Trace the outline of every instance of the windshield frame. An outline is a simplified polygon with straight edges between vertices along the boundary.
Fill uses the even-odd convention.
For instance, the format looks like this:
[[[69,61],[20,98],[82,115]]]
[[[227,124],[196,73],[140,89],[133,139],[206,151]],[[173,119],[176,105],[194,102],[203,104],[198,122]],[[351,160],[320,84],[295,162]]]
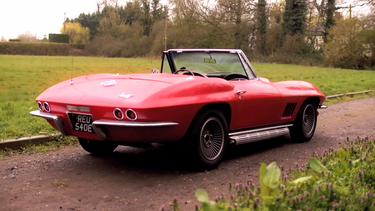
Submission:
[[[165,69],[170,69],[172,73],[172,74],[178,70],[174,59],[176,55],[180,55],[183,53],[204,53],[210,56],[210,54],[221,53],[236,54],[240,63],[242,67],[242,71],[243,72],[239,71],[227,74],[242,74],[246,76],[249,80],[257,79],[258,77],[248,59],[241,49],[236,49],[171,49],[166,51],[165,52],[164,50],[162,59],[161,72],[166,72]],[[169,68],[164,67],[165,65],[169,65]],[[197,72],[202,74],[203,73],[198,71]],[[168,64],[166,64],[166,61],[168,61]],[[216,76],[214,75],[208,75],[211,76]],[[203,74],[207,75],[208,74],[204,73]],[[189,67],[186,68],[189,69]]]

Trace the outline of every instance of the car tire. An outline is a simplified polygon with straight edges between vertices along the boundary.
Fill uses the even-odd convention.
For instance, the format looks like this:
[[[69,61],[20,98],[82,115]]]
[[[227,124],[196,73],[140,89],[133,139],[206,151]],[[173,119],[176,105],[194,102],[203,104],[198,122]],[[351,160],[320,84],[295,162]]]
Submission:
[[[199,170],[210,170],[215,168],[219,165],[222,160],[225,153],[228,147],[229,142],[228,133],[228,128],[226,120],[224,116],[221,111],[215,110],[210,110],[203,113],[197,117],[194,121],[192,126],[191,139],[193,143],[194,156],[196,161],[197,166],[194,166]]]
[[[294,126],[290,128],[290,135],[293,141],[298,142],[306,142],[310,140],[313,136],[316,128],[317,118],[317,109],[316,104],[311,101],[305,101],[301,107],[294,122]]]
[[[95,155],[103,155],[111,153],[117,148],[118,144],[111,142],[101,141],[91,140],[87,139],[79,138],[79,142],[83,149]]]

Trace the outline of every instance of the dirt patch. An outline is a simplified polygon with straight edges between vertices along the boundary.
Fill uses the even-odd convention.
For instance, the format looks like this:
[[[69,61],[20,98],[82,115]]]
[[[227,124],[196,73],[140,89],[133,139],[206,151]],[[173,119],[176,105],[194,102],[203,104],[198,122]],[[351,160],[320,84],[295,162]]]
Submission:
[[[139,149],[128,147],[119,147],[113,155],[105,157],[95,157],[86,152],[79,146],[58,150],[39,155],[25,155],[12,157],[6,160],[0,161],[0,199],[1,209],[8,210],[151,210],[159,210],[161,206],[171,211],[171,204],[174,198],[178,199],[181,210],[193,210],[197,202],[194,195],[197,188],[206,188],[212,200],[216,195],[228,194],[228,183],[244,183],[250,179],[257,182],[260,162],[270,163],[274,161],[286,168],[294,168],[296,163],[306,163],[314,151],[320,153],[329,147],[335,147],[341,141],[367,136],[375,139],[375,98],[368,98],[332,105],[327,110],[321,110],[318,119],[318,126],[314,137],[310,142],[300,144],[291,142],[288,137],[232,147],[226,159],[217,169],[207,172],[198,172],[190,171],[190,161],[185,159],[188,152],[183,148],[176,146],[169,146],[157,145],[150,149]]]

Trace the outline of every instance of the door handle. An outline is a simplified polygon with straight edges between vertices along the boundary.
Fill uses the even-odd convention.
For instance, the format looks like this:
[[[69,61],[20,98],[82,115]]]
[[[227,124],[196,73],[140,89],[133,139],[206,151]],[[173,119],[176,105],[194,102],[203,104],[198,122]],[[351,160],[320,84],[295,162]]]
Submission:
[[[246,93],[246,91],[244,90],[240,90],[236,91],[236,92],[240,100],[242,99],[241,95]]]

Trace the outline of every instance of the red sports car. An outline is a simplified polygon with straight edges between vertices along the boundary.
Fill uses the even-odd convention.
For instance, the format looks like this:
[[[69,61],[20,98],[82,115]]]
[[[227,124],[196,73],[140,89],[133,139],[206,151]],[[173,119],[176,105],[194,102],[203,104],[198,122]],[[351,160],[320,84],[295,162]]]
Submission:
[[[57,84],[47,89],[36,98],[40,110],[32,111],[32,115],[44,118],[55,128],[63,134],[77,136],[82,147],[90,153],[99,154],[113,152],[118,145],[141,147],[151,143],[163,143],[184,141],[190,145],[191,152],[198,165],[207,169],[214,168],[221,162],[229,144],[242,144],[269,139],[289,134],[295,141],[302,142],[309,141],[314,134],[317,122],[318,108],[327,108],[323,104],[325,97],[312,83],[300,81],[271,82],[265,78],[258,77],[244,53],[238,49],[171,49],[163,53],[161,70],[153,69],[151,73],[139,74],[94,74],[77,77]]]

